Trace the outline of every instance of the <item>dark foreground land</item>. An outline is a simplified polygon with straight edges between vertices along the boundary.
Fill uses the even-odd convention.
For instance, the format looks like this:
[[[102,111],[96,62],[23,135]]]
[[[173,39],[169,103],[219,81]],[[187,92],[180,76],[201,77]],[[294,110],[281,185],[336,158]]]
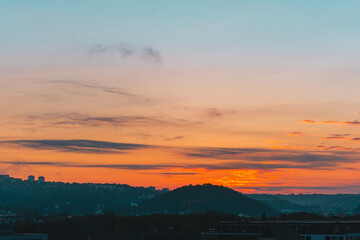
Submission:
[[[0,175],[0,223],[24,221],[30,218],[35,219],[52,215],[100,215],[110,211],[118,215],[139,215],[155,213],[174,214],[215,211],[247,216],[259,216],[263,213],[270,215],[276,215],[281,213],[304,212],[311,212],[321,215],[337,215],[341,213],[345,215],[351,215],[360,213],[360,194],[336,194],[332,195],[322,194],[244,194],[225,187],[208,184],[184,186],[173,190],[165,189],[160,190],[153,187],[134,187],[124,184],[105,184],[87,183],[87,184],[38,181],[13,178],[8,175]]]
[[[222,186],[218,186],[209,184],[184,186],[170,191],[166,189],[158,190],[153,187],[133,187],[121,184],[87,184],[52,182],[16,179],[6,175],[0,175],[0,232],[13,233],[46,233],[49,240],[94,240],[99,239],[144,240],[209,239],[212,234],[204,235],[204,232],[210,233],[218,231],[220,222],[229,221],[243,222],[255,220],[336,220],[340,219],[359,220],[360,204],[360,194],[338,194],[334,195],[312,194],[269,195],[265,194],[247,195]]]
[[[240,217],[235,215],[216,212],[207,212],[205,213],[196,213],[180,215],[155,214],[138,216],[119,216],[112,213],[108,213],[103,215],[77,216],[55,220],[51,220],[43,222],[27,222],[15,224],[12,229],[16,233],[47,233],[49,240],[111,240],[115,239],[128,240],[182,240],[187,239],[191,240],[210,239],[212,236],[201,234],[205,232],[215,232],[219,231],[219,222],[245,222],[257,220],[317,220],[321,221],[326,220],[339,220],[339,217],[333,217],[329,218],[309,213],[282,214],[276,217],[268,217],[264,215],[258,218],[250,218]],[[360,215],[345,218],[342,220],[360,220]]]
[[[214,212],[208,212],[203,214],[170,215],[160,214],[155,214],[140,216],[118,216],[112,213],[108,213],[103,215],[93,216],[79,216],[40,223],[28,222],[14,225],[13,231],[17,233],[47,233],[49,240],[98,240],[110,240],[114,239],[131,240],[139,239],[150,240],[165,240],[176,239],[182,240],[186,239],[193,240],[202,239],[205,237],[201,233],[207,231],[215,231],[218,227],[219,222],[224,221],[241,221],[240,217],[234,215]]]

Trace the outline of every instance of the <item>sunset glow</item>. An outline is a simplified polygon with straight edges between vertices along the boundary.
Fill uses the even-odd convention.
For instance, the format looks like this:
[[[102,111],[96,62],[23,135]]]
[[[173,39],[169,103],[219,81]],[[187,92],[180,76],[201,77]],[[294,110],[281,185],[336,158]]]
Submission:
[[[0,173],[26,179],[27,175],[44,176],[50,181],[116,183],[172,189],[183,185],[209,183],[223,185],[245,193],[360,193],[360,117],[359,92],[360,86],[358,61],[360,33],[356,29],[360,20],[357,1],[321,1],[317,2],[253,1],[195,1],[149,1],[141,4],[136,1],[74,1],[22,1],[6,1],[0,9]]]

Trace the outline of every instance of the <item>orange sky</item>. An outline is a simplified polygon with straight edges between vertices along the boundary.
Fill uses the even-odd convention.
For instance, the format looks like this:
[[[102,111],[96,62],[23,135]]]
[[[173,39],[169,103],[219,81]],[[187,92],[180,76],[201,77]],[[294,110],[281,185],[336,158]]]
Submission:
[[[357,173],[359,166],[357,162],[359,155],[357,134],[352,133],[357,129],[356,125],[344,126],[337,124],[308,123],[303,121],[288,122],[294,131],[289,131],[290,127],[279,127],[272,125],[273,129],[249,128],[255,123],[247,123],[246,132],[226,119],[231,118],[241,126],[241,112],[213,108],[203,109],[188,107],[185,111],[192,111],[199,116],[190,120],[183,118],[131,116],[91,116],[74,113],[66,114],[57,113],[27,116],[12,116],[12,122],[2,124],[2,132],[10,137],[3,137],[0,146],[2,172],[17,177],[25,178],[29,174],[46,176],[48,181],[122,183],[139,186],[150,186],[174,188],[187,184],[213,183],[228,186],[243,192],[280,192],[284,193],[297,192],[322,192],[326,193],[347,192],[357,192],[359,177]],[[261,118],[260,122],[269,119]]]
[[[289,193],[293,192],[360,193],[359,163],[360,150],[359,79],[358,55],[360,48],[357,28],[360,21],[357,2],[339,3],[240,1],[196,1],[156,2],[151,4],[132,1],[111,1],[107,4],[91,1],[72,3],[57,2],[22,4],[20,8],[11,0],[0,9],[0,51],[0,173],[22,178],[32,175],[44,175],[48,181],[116,183],[173,188],[188,184],[209,183],[225,185],[243,192]]]

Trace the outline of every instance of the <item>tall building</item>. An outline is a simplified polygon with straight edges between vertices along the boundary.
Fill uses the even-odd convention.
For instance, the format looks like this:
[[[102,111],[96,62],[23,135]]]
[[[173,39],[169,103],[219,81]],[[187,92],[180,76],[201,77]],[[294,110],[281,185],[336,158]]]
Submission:
[[[38,177],[38,182],[41,183],[45,182],[45,177],[41,176]]]
[[[30,182],[34,182],[35,181],[35,177],[33,175],[29,175],[28,178],[29,183]]]

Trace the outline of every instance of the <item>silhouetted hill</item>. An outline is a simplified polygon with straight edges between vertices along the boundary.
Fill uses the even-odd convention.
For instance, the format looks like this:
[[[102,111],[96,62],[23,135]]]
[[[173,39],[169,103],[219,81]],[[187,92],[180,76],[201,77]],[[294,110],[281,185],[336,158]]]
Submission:
[[[333,214],[337,215],[341,212],[347,215],[357,211],[353,210],[358,206],[360,206],[360,194],[249,194],[248,197],[254,199],[258,200],[274,208],[279,211],[284,212],[297,212],[301,211],[312,212],[321,214],[326,213],[331,215]]]
[[[360,214],[360,206],[356,207],[353,211],[354,214]]]
[[[140,203],[139,210],[143,213],[183,213],[198,212],[215,211],[227,213],[240,214],[254,216],[259,216],[264,213],[268,215],[274,215],[278,213],[269,206],[258,201],[247,197],[229,188],[207,184],[186,186],[176,189],[167,193],[156,196],[152,199]]]
[[[59,214],[65,212],[69,214],[100,214],[105,212],[112,211],[118,214],[131,214],[131,207],[142,201],[149,199],[157,195],[167,191],[168,190],[157,190],[153,187],[133,187],[123,184],[86,184],[54,182],[35,182],[25,181],[8,177],[3,179],[0,178],[0,213],[6,213],[10,211],[21,215],[52,214]]]
[[[285,213],[302,212],[321,212],[319,206],[317,205],[303,205],[297,204],[287,200],[285,200],[281,198],[276,195],[262,194],[250,194],[245,196],[259,201],[273,208],[279,212]]]

